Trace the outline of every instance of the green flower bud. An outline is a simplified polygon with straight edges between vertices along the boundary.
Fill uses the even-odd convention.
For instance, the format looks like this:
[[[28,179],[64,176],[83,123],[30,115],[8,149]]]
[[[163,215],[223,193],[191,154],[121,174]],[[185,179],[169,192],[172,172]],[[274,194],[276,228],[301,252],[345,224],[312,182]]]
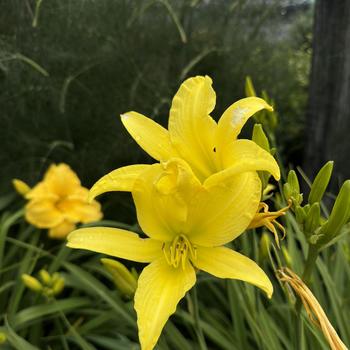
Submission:
[[[255,124],[253,130],[252,139],[255,143],[268,152],[270,152],[270,147],[268,139],[265,133],[264,132],[261,124]]]
[[[115,260],[104,258],[101,261],[106,269],[109,271],[113,278],[114,282],[116,286],[121,292],[123,294],[130,297],[135,293],[137,285],[137,280],[133,274],[121,263]]]
[[[245,89],[245,93],[247,97],[257,96],[256,95],[256,94],[251,77],[250,76],[246,76]]]
[[[307,215],[304,208],[299,205],[298,204],[295,208],[296,219],[299,224],[302,225],[303,225],[306,219]]]
[[[330,180],[332,174],[333,168],[333,161],[329,161],[321,168],[313,182],[308,199],[309,203],[312,204],[316,202],[320,202],[322,198]]]
[[[27,274],[22,274],[21,278],[24,284],[30,289],[36,292],[41,292],[43,288],[42,284],[35,278]]]
[[[39,276],[42,282],[46,285],[51,285],[52,281],[52,279],[50,275],[47,270],[42,269],[42,270],[39,271]]]
[[[292,189],[289,183],[285,183],[283,186],[283,192],[284,196],[286,199],[287,200],[291,198],[292,196]]]
[[[300,188],[298,179],[296,174],[294,170],[290,170],[288,174],[287,181],[290,185],[292,190],[293,195],[297,193],[300,193]]]
[[[320,226],[320,215],[321,217],[320,208],[320,204],[316,201],[310,208],[306,217],[304,229],[306,236],[309,236],[314,233],[316,229]]]
[[[342,227],[346,224],[349,219],[350,215],[350,180],[348,180],[343,183],[335,202],[331,213],[329,218],[326,222],[321,229],[319,233],[324,235],[324,238],[321,243],[327,243],[331,240],[338,235]]]

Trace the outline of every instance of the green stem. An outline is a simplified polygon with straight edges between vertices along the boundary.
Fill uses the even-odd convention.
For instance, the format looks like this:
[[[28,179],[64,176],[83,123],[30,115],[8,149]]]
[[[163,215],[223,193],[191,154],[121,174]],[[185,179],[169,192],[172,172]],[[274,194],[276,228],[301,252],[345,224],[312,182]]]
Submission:
[[[317,248],[313,246],[309,246],[309,249],[307,259],[305,265],[304,271],[302,275],[302,280],[303,280],[305,284],[309,285],[311,279],[311,275],[313,270],[315,266],[318,255],[319,252]]]
[[[318,250],[315,246],[310,245],[309,248],[307,258],[302,276],[301,278],[306,285],[309,285],[310,283],[312,273],[315,266],[319,251]],[[301,307],[302,303],[300,298],[299,298],[296,303],[295,307],[297,315],[299,315],[301,310]]]
[[[192,292],[192,298],[193,313],[195,329],[200,347],[201,350],[207,350],[207,347],[204,336],[203,331],[200,324],[200,320],[198,302],[197,290],[196,286],[194,286]]]

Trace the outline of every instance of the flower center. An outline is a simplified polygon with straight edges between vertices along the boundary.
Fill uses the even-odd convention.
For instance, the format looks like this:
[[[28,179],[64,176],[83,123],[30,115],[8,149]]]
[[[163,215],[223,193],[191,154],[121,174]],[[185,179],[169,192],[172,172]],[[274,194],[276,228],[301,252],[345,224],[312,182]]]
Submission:
[[[193,245],[191,243],[185,235],[181,234],[181,235],[176,236],[174,240],[169,244],[164,243],[162,248],[166,260],[168,264],[176,268],[181,265],[183,269],[185,269],[185,265],[188,259],[192,260],[196,260],[196,247]]]

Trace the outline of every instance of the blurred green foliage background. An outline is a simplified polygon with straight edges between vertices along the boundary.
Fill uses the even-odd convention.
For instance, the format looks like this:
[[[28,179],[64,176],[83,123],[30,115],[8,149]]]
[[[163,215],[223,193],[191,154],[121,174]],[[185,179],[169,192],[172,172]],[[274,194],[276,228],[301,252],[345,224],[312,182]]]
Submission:
[[[212,77],[218,98],[214,118],[219,118],[223,110],[236,100],[244,96],[244,82],[246,75],[250,75],[259,93],[264,88],[275,101],[279,114],[281,131],[277,133],[287,159],[297,159],[302,146],[303,115],[306,102],[311,45],[312,5],[304,1],[235,1],[215,0],[210,1],[166,0],[73,0],[2,0],[0,16],[0,165],[0,193],[10,192],[10,180],[16,176],[34,185],[50,163],[63,161],[70,164],[87,186],[109,171],[122,165],[150,161],[124,130],[118,115],[133,109],[153,118],[162,124],[166,124],[171,99],[184,78],[198,74],[207,74]]]

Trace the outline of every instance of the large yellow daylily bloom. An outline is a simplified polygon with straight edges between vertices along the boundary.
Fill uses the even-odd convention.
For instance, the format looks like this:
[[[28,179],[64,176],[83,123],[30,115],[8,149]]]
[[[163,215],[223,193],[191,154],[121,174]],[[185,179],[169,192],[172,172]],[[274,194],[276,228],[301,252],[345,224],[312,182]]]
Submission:
[[[251,283],[261,288],[270,298],[274,289],[268,277],[256,263],[243,255],[223,246],[241,234],[248,226],[258,209],[261,192],[261,183],[257,174],[253,171],[237,174],[230,182],[204,186],[193,173],[189,165],[181,159],[173,158],[168,161],[146,166],[140,165],[131,166],[135,174],[143,170],[141,175],[136,175],[131,181],[130,172],[123,178],[123,168],[118,170],[118,189],[131,190],[133,195],[139,223],[143,231],[149,238],[142,238],[135,233],[121,229],[100,227],[79,229],[68,235],[68,247],[90,250],[121,258],[143,263],[150,263],[142,272],[139,278],[135,298],[135,308],[137,313],[140,343],[142,350],[150,350],[154,347],[169,316],[175,312],[178,302],[196,282],[196,269],[205,271],[217,277],[236,279]]]
[[[169,115],[168,130],[146,117],[136,112],[127,112],[121,116],[122,121],[127,130],[139,145],[156,160],[165,161],[173,157],[179,157],[185,160],[191,167],[195,174],[201,182],[212,182],[223,181],[234,174],[244,171],[261,170],[268,171],[278,180],[280,176],[279,168],[274,158],[266,151],[250,140],[237,140],[237,136],[248,119],[257,112],[263,109],[273,110],[263,99],[255,97],[244,98],[231,105],[223,114],[217,124],[210,115],[214,108],[216,99],[215,92],[212,87],[212,80],[207,76],[198,76],[184,81],[173,99]]]
[[[78,222],[86,223],[96,221],[102,218],[101,208],[99,203],[95,200],[88,203],[88,189],[82,186],[77,174],[67,165],[62,163],[57,165],[51,165],[45,174],[43,180],[31,189],[28,187],[26,191],[22,191],[25,198],[29,200],[25,208],[25,214],[26,220],[36,227],[49,229],[49,235],[51,238],[64,239],[70,232],[74,230]],[[25,188],[22,184],[20,188]],[[17,184],[16,188],[18,188],[18,179]]]

